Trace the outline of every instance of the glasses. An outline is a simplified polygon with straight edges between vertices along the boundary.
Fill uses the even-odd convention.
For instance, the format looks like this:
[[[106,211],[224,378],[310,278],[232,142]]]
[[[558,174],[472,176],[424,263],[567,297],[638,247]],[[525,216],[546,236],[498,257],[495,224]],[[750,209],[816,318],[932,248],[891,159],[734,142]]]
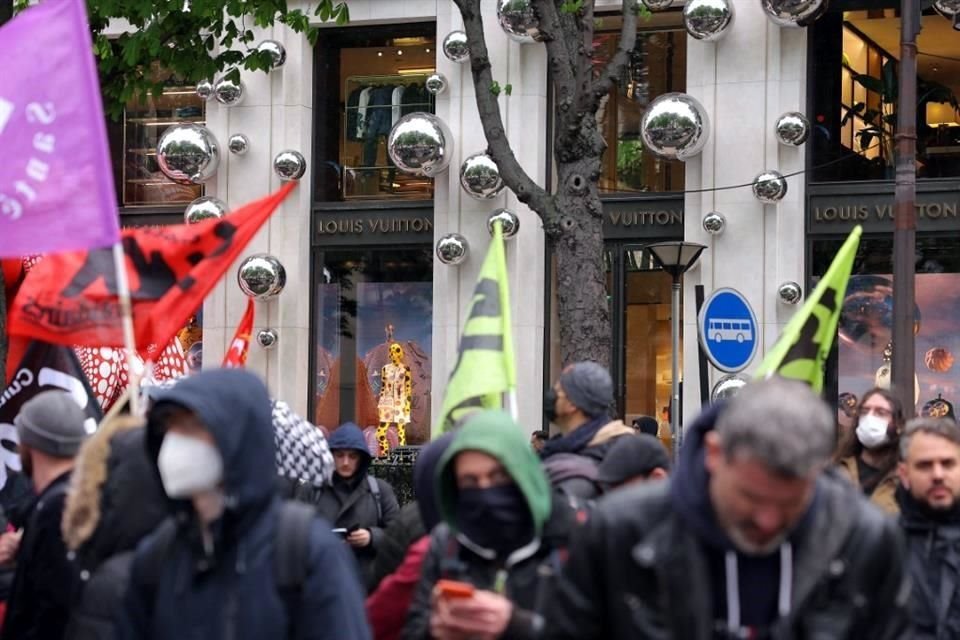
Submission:
[[[859,416],[866,416],[872,413],[882,418],[888,418],[892,417],[892,413],[888,408],[873,406],[874,407],[866,406],[862,406],[858,412]]]

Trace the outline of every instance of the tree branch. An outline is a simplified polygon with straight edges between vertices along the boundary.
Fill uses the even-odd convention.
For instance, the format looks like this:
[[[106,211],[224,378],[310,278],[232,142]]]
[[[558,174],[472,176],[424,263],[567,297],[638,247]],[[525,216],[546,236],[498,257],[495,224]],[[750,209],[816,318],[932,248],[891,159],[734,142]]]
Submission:
[[[480,9],[480,0],[454,0],[462,15],[470,50],[470,60],[478,110],[488,144],[488,152],[497,165],[504,183],[513,190],[519,201],[527,205],[545,220],[555,207],[552,196],[533,181],[520,165],[515,156],[507,138],[497,97],[492,90],[493,82],[492,71],[485,40],[482,15]]]
[[[539,17],[539,28],[544,37],[544,42],[547,50],[551,76],[558,94],[568,93],[572,97],[576,88],[574,84],[574,75],[575,67],[572,55],[565,40],[555,0],[533,0],[533,5]]]
[[[622,12],[623,16],[621,32],[617,50],[605,67],[599,78],[591,84],[590,90],[584,93],[584,107],[595,113],[598,108],[603,97],[612,90],[629,59],[629,55],[636,43],[638,0],[623,0]]]

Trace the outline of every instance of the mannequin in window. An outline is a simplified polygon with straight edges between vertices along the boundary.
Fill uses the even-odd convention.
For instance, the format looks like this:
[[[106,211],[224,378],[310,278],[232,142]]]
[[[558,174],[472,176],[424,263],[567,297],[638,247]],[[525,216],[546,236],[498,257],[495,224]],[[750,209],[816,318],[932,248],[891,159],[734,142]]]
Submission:
[[[406,446],[405,430],[410,421],[412,392],[412,376],[410,367],[403,363],[404,353],[399,343],[391,343],[389,350],[390,362],[381,368],[381,386],[378,404],[379,424],[377,431],[377,438],[380,448],[380,456],[384,456],[390,451],[386,433],[391,424],[396,426],[399,445]]]

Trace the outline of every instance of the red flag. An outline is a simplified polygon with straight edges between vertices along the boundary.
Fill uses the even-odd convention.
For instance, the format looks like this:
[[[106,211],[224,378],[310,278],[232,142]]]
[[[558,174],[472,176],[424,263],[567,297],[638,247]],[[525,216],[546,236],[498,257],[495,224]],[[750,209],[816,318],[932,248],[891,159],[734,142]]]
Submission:
[[[249,298],[246,310],[239,324],[229,349],[225,355],[222,365],[225,368],[243,368],[246,363],[254,321],[254,302]]]
[[[297,183],[288,182],[274,194],[244,206],[223,218],[206,220],[192,225],[126,229],[122,235],[133,308],[136,348],[150,358],[180,330],[227,269]],[[29,272],[11,306],[8,327],[9,334],[27,336],[57,344],[124,347],[114,265],[111,249],[50,254]]]

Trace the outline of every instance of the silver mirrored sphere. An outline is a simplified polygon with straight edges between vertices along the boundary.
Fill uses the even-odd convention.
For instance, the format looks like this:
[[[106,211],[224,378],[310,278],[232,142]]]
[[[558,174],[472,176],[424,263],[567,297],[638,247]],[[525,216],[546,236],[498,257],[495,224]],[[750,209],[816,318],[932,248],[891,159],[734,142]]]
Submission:
[[[543,40],[543,36],[539,29],[539,23],[531,0],[498,0],[497,7],[497,15],[500,26],[510,38],[522,43],[538,42]]]
[[[658,97],[648,106],[641,123],[641,134],[645,147],[662,158],[670,159],[685,160],[700,153],[705,145],[709,135],[709,122],[707,114],[702,105],[693,97],[682,93],[668,93]]]
[[[802,298],[802,289],[798,283],[792,281],[788,281],[780,284],[778,288],[778,297],[784,304],[794,305],[798,304]]]
[[[244,134],[232,134],[228,141],[228,148],[230,152],[236,155],[245,155],[249,149],[249,140]]]
[[[719,235],[723,233],[726,223],[725,216],[719,212],[714,211],[706,214],[702,220],[702,228],[708,233],[712,235]]]
[[[773,170],[769,170],[761,173],[756,176],[752,186],[753,194],[757,199],[766,204],[775,204],[781,201],[787,193],[787,181],[782,174]]]
[[[425,87],[428,92],[434,96],[442,94],[446,91],[448,84],[446,77],[440,73],[433,73],[425,81]]]
[[[257,52],[268,52],[272,61],[272,68],[275,69],[284,65],[286,58],[286,54],[285,49],[282,44],[274,40],[265,40],[257,46]]]
[[[519,217],[513,212],[507,209],[501,208],[491,213],[487,221],[488,231],[492,237],[495,231],[495,223],[500,222],[504,239],[510,239],[516,236],[519,230],[520,224]]]
[[[263,349],[271,349],[276,346],[279,338],[277,330],[270,328],[266,328],[258,331],[257,336],[257,342]]]
[[[214,176],[219,165],[220,157],[219,144],[210,130],[203,126],[189,123],[174,125],[167,128],[157,144],[156,157],[160,169],[165,176],[181,184],[199,184]]]
[[[466,259],[469,251],[469,245],[465,237],[456,233],[451,233],[443,236],[437,241],[436,250],[436,254],[441,263],[447,265],[458,265]]]
[[[934,9],[939,13],[945,17],[952,18],[960,14],[960,0],[936,0],[933,5]]]
[[[809,137],[810,131],[810,124],[806,117],[800,112],[787,112],[780,116],[775,123],[775,135],[779,143],[789,146],[799,146],[805,143]]]
[[[243,95],[243,84],[240,82],[234,82],[226,78],[221,78],[214,86],[214,94],[217,101],[226,106],[236,106],[242,101]]]
[[[804,27],[812,23],[826,11],[828,4],[828,0],[761,0],[761,5],[770,20],[783,27]]]
[[[641,0],[647,9],[651,11],[660,11],[665,10],[670,8],[673,3],[673,0]]]
[[[292,180],[296,181],[301,179],[305,173],[306,169],[306,161],[303,155],[299,151],[291,150],[284,150],[277,154],[273,162],[273,167],[275,172],[281,180],[288,181]]]
[[[748,380],[737,374],[730,374],[720,378],[711,391],[711,401],[716,402],[722,400],[731,398],[737,394],[742,388],[748,384]]]
[[[437,116],[422,112],[415,112],[402,117],[392,128],[388,137],[387,150],[391,159],[400,170],[415,175],[433,177],[445,171],[449,166],[453,153],[453,136],[446,124]]]
[[[195,92],[197,96],[204,100],[208,100],[213,97],[214,91],[213,83],[208,80],[202,80],[196,84]]]
[[[243,260],[238,269],[238,283],[243,293],[249,297],[260,300],[269,300],[281,293],[286,283],[286,275],[284,267],[278,258],[272,255],[264,253],[249,256]]]
[[[470,196],[481,200],[490,199],[496,197],[504,187],[500,174],[499,168],[492,158],[485,153],[478,153],[467,157],[460,166],[460,182],[462,187]]]
[[[468,61],[470,56],[469,51],[468,39],[464,31],[460,30],[456,30],[449,33],[444,39],[442,45],[442,49],[445,56],[454,63],[463,63]]]
[[[227,214],[228,210],[226,203],[216,197],[210,196],[203,196],[192,201],[185,209],[184,218],[186,224],[194,224],[206,220],[214,218],[218,219],[223,217]]]
[[[735,18],[735,13],[733,0],[689,0],[685,5],[683,11],[683,21],[688,34],[699,40],[706,41],[716,41],[723,37],[729,30]]]

